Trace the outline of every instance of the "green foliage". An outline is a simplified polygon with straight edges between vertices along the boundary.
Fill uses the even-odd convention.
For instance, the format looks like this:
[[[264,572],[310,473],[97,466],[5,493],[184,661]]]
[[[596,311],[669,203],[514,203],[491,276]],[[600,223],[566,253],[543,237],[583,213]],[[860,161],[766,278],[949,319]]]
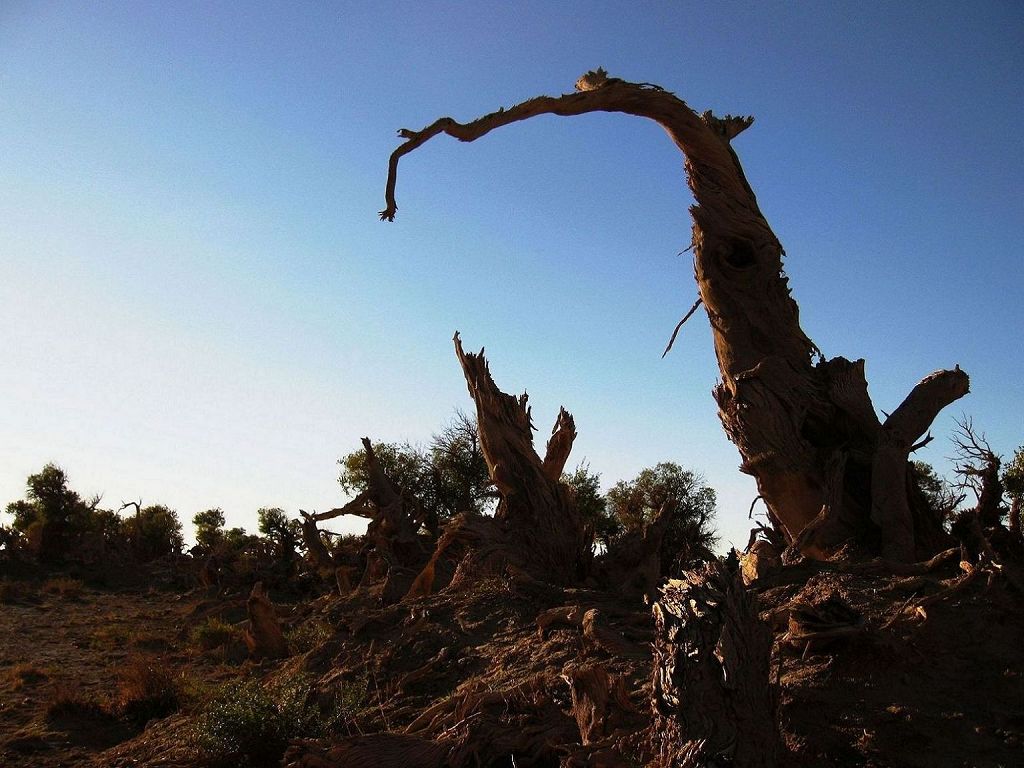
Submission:
[[[441,432],[433,435],[426,449],[407,443],[374,443],[374,451],[386,475],[421,504],[428,520],[444,520],[460,512],[484,512],[491,506],[494,496],[479,441],[475,420],[458,411]],[[345,492],[355,495],[366,490],[370,483],[365,451],[361,449],[340,458],[341,471],[339,482]]]
[[[9,504],[5,511],[14,517],[13,528],[27,536],[30,545],[43,562],[59,562],[70,550],[77,536],[88,529],[88,520],[91,510],[78,494],[67,486],[68,480],[65,470],[52,463],[47,463],[41,471],[28,477],[26,483],[26,499]]]
[[[181,552],[184,545],[181,525],[176,512],[163,505],[151,505],[138,510],[135,515],[125,520],[126,534],[133,552],[140,561],[147,562],[165,556]]]
[[[194,627],[190,633],[190,640],[192,644],[205,651],[225,646],[241,639],[241,633],[238,628],[215,617],[211,617],[201,624]]]
[[[193,517],[192,521],[195,531],[197,544],[203,552],[208,553],[213,552],[225,537],[222,529],[226,522],[224,512],[219,508],[212,508],[196,513]]]
[[[625,531],[637,531],[654,518],[663,507],[674,517],[663,542],[663,552],[672,556],[661,558],[668,567],[674,561],[685,561],[714,547],[717,540],[711,524],[716,511],[716,495],[713,489],[705,485],[701,476],[672,462],[661,462],[654,467],[642,470],[634,480],[617,482],[607,494],[608,507]]]
[[[139,508],[134,516],[125,519],[111,510],[99,508],[99,496],[84,501],[78,493],[68,487],[68,478],[65,470],[50,462],[40,472],[30,475],[26,482],[26,499],[10,503],[5,510],[13,517],[13,528],[23,535],[29,547],[43,562],[51,564],[74,558],[81,550],[83,544],[101,543],[110,549],[127,549],[140,560],[145,561],[180,551],[183,545],[181,526],[174,511],[161,505]]]
[[[943,518],[949,518],[962,499],[953,487],[943,478],[939,476],[932,465],[919,460],[911,460],[911,467],[912,477],[926,498],[931,509]]]
[[[1002,480],[1006,494],[1013,500],[1020,502],[1024,500],[1024,445],[1017,448],[1011,460],[1007,463],[1002,476]]]
[[[194,741],[208,764],[215,766],[277,766],[290,740],[300,738],[323,738],[338,730],[353,715],[353,702],[341,697],[325,712],[315,703],[310,678],[298,676],[266,686],[256,679],[239,680],[228,683],[213,693],[212,701],[196,720],[194,727]]]
[[[275,508],[262,508],[258,510],[258,530],[272,542],[278,559],[289,564],[295,560],[299,543],[301,539],[301,529],[299,521],[295,519],[289,519],[283,509]]]
[[[568,488],[578,511],[586,522],[593,527],[595,539],[602,548],[607,548],[609,542],[623,530],[623,526],[615,515],[609,510],[607,500],[600,490],[600,474],[591,471],[588,463],[581,463],[570,473],[563,473],[561,480]]]
[[[494,497],[486,463],[480,446],[476,420],[457,410],[455,416],[440,432],[433,435],[428,450],[431,474],[435,484],[434,493],[440,517],[449,517],[460,512],[483,512],[492,504]]]

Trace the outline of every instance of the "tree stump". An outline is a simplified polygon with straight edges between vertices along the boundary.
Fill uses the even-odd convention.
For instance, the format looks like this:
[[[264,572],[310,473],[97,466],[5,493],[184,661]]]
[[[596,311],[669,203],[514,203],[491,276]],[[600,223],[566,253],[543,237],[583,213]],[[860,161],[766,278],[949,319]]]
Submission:
[[[707,765],[730,765],[739,768],[777,768],[783,750],[777,718],[777,691],[770,679],[772,632],[759,618],[753,597],[746,593],[738,574],[731,573],[715,560],[699,570],[687,572],[682,580],[670,580],[653,608],[656,625],[652,704],[655,718],[649,732],[655,768],[694,768]]]

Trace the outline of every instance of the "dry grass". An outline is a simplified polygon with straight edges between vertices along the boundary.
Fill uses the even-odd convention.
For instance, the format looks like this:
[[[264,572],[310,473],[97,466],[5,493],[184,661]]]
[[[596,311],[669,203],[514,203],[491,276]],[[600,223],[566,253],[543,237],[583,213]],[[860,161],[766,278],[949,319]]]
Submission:
[[[114,709],[119,715],[141,726],[152,719],[165,717],[180,708],[182,699],[181,676],[164,660],[155,656],[132,655],[128,659],[118,674],[118,685]]]
[[[33,686],[49,679],[50,675],[48,671],[33,664],[29,663],[22,663],[14,666],[10,671],[10,675],[13,685],[13,690],[20,690],[28,686]]]
[[[93,632],[90,642],[91,647],[98,650],[106,650],[122,648],[128,644],[131,634],[127,626],[122,624],[108,624],[99,627]]]
[[[84,583],[80,580],[64,577],[48,579],[42,586],[42,591],[46,593],[55,595],[66,600],[76,600],[80,598],[84,592],[85,588]]]
[[[113,718],[106,703],[83,691],[79,684],[65,683],[55,688],[46,709],[45,715],[48,722],[69,718],[105,720]]]
[[[334,635],[334,628],[326,619],[315,617],[295,627],[286,634],[286,639],[289,646],[295,653],[302,654],[319,647]]]

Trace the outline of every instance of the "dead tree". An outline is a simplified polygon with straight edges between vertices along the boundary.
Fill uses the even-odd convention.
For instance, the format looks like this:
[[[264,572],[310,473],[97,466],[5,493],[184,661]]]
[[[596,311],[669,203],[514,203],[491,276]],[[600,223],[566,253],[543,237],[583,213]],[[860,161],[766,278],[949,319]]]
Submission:
[[[560,477],[576,436],[573,416],[563,408],[559,412],[543,461],[534,449],[532,419],[527,395],[514,396],[502,392],[494,382],[482,349],[478,354],[464,352],[458,332],[454,338],[455,350],[475,405],[481,447],[490,478],[501,496],[493,519],[474,514],[460,514],[447,524],[429,561],[412,586],[409,597],[421,596],[466,579],[475,579],[479,569],[501,571],[508,567],[517,573],[559,583],[571,583],[580,580],[589,569],[592,557],[592,531],[586,526]]]
[[[301,530],[303,539],[307,552],[307,557],[315,572],[322,578],[328,578],[334,573],[336,566],[334,559],[329,551],[317,526],[315,516],[300,509],[301,521]]]
[[[694,267],[700,298],[711,324],[722,379],[714,392],[724,429],[742,454],[742,470],[754,477],[775,523],[792,543],[803,532],[803,551],[816,554],[856,535],[878,545],[889,560],[908,560],[934,552],[945,542],[939,521],[912,501],[908,492],[907,457],[941,409],[968,392],[969,378],[959,368],[932,373],[916,385],[898,408],[880,422],[868,394],[863,360],[825,359],[800,327],[798,310],[782,268],[783,248],[763,216],[730,142],[753,122],[752,117],[716,117],[709,111],[699,115],[675,95],[656,86],[610,78],[600,69],[579,78],[577,92],[556,97],[540,96],[464,124],[444,116],[421,130],[399,130],[405,142],[391,154],[383,219],[393,221],[397,211],[395,192],[399,159],[442,132],[466,143],[476,140],[493,129],[540,115],[574,116],[592,112],[620,112],[659,122],[685,156],[686,175],[697,204],[692,208]]]
[[[428,551],[419,533],[425,520],[422,507],[390,478],[384,470],[369,439],[365,436],[362,441],[366,455],[368,487],[343,507],[316,514],[303,513],[303,532],[308,544],[314,537],[319,538],[316,522],[346,515],[356,515],[370,520],[365,536],[367,541],[366,554],[367,563],[360,582],[363,587],[373,582],[386,580],[383,596],[386,603],[394,602],[405,594],[417,573],[427,560]],[[311,550],[315,558],[323,561],[323,567],[333,574],[337,565],[330,556],[317,555]]]
[[[753,597],[745,591],[740,577],[713,560],[701,570],[687,572],[682,580],[669,580],[653,609],[656,625],[652,703],[655,716],[649,731],[654,768],[694,768],[707,765],[731,765],[737,768],[773,768],[779,764],[782,746],[777,718],[778,708],[777,691],[770,681],[770,664],[773,635],[759,617]]]
[[[955,449],[955,471],[958,478],[956,485],[958,491],[972,490],[975,494],[977,502],[973,511],[983,527],[999,526],[1005,510],[1002,506],[1004,488],[1001,477],[1001,457],[994,452],[984,435],[976,431],[970,418],[965,418],[957,422],[958,429],[953,438]]]

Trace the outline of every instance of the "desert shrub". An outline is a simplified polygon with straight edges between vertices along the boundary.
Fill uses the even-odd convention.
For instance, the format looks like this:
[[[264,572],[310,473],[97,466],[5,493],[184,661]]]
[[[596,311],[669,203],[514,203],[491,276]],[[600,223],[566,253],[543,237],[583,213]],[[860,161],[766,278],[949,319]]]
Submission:
[[[42,591],[59,597],[66,600],[75,600],[81,597],[84,591],[84,583],[80,580],[64,577],[58,577],[47,580],[42,586]]]
[[[9,673],[15,690],[19,690],[26,686],[31,686],[47,680],[49,676],[48,672],[44,669],[30,663],[22,663],[14,666]]]
[[[286,639],[289,647],[296,653],[302,654],[319,647],[334,635],[334,628],[329,622],[321,618],[315,618],[298,625],[286,633]]]
[[[241,638],[241,633],[238,628],[216,617],[212,617],[191,630],[190,637],[191,643],[205,652],[219,647],[225,646]]]
[[[113,718],[105,703],[81,689],[80,685],[73,683],[66,683],[56,687],[46,708],[45,717],[48,722],[67,719],[79,719],[108,720]]]
[[[290,740],[297,738],[322,738],[337,730],[346,717],[351,715],[343,699],[324,712],[313,700],[309,677],[298,676],[268,686],[255,679],[237,680],[226,684],[216,691],[209,705],[196,719],[193,734],[195,743],[207,764],[215,766],[247,766],[254,768],[278,764]]]
[[[166,717],[179,709],[182,700],[180,676],[160,657],[136,655],[129,658],[119,671],[115,707],[116,712],[127,720],[140,726],[152,719]]]

